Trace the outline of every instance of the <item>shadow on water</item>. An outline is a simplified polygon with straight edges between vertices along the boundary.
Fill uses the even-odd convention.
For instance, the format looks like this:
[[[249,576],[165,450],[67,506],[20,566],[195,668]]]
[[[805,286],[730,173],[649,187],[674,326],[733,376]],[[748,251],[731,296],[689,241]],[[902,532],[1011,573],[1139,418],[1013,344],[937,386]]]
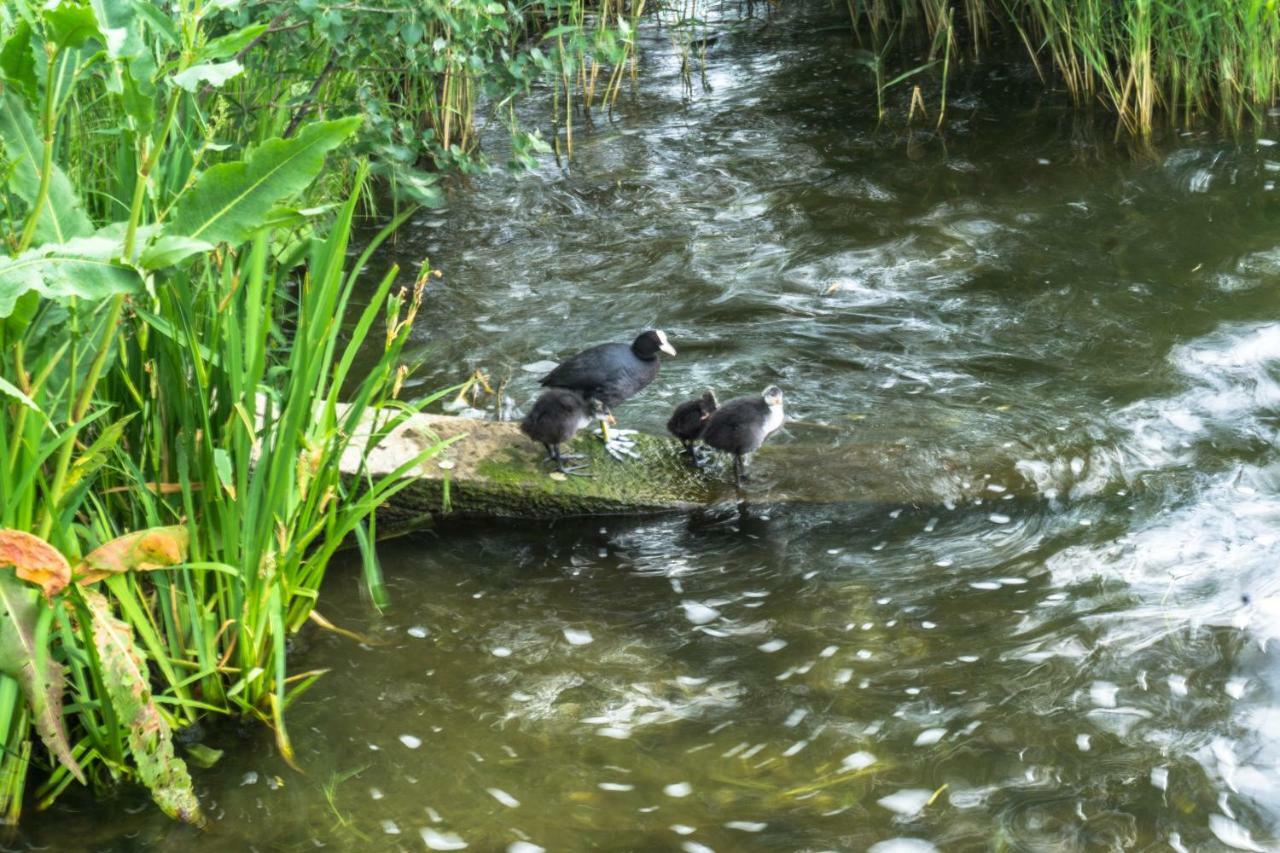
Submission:
[[[1174,130],[1156,154],[1132,155],[1056,98],[1036,99],[1024,68],[996,62],[973,67],[950,105],[946,134],[881,127],[831,11],[791,8],[720,39],[707,56],[707,90],[687,103],[673,56],[652,38],[639,87],[620,120],[577,138],[574,170],[478,178],[441,213],[423,214],[396,243],[405,267],[427,253],[446,276],[433,286],[417,335],[427,365],[413,381],[434,389],[477,367],[502,380],[515,409],[527,403],[545,366],[586,343],[629,339],[639,327],[661,324],[681,351],[644,395],[618,411],[628,426],[660,431],[672,405],[714,385],[723,398],[780,383],[797,423],[778,439],[821,447],[810,469],[761,453],[745,507],[730,501],[694,516],[463,526],[386,544],[382,551],[394,604],[380,615],[361,597],[358,567],[334,571],[320,610],[368,643],[308,630],[295,648],[295,667],[332,669],[289,714],[302,776],[287,768],[263,733],[211,728],[205,742],[228,752],[197,779],[215,822],[201,842],[210,849],[563,850],[941,850],[1274,849],[1280,838],[1280,571],[1280,312],[1276,145]],[[17,846],[186,850],[194,837],[127,796],[104,805],[68,799],[24,829]],[[768,502],[769,490],[821,478],[835,497],[856,498],[861,447],[900,453],[900,477],[938,500],[790,505]],[[981,500],[952,501],[936,484],[956,455],[981,474]]]

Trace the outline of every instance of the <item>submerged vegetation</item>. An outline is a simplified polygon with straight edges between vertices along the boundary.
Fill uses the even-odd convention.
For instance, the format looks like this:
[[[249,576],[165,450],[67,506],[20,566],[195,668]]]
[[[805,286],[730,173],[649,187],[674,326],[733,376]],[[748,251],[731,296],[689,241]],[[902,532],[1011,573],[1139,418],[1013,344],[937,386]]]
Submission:
[[[378,439],[428,400],[400,403],[404,349],[427,282],[427,266],[405,287],[394,269],[352,298],[369,255],[410,213],[407,207],[354,256],[351,244],[358,211],[388,197],[429,205],[440,201],[439,175],[487,167],[478,139],[486,119],[510,129],[510,166],[527,166],[539,152],[572,153],[574,127],[617,101],[636,64],[635,33],[645,12],[663,12],[688,53],[695,10],[647,7],[644,0],[464,0],[448,3],[389,0],[375,8],[294,0],[34,1],[0,3],[0,665],[0,822],[15,823],[25,803],[48,804],[75,781],[102,789],[124,778],[146,785],[165,812],[196,824],[202,819],[184,762],[217,759],[197,744],[178,750],[173,733],[211,713],[256,716],[273,728],[282,754],[292,755],[284,712],[319,673],[288,671],[285,639],[312,617],[328,560],[348,540],[362,547],[370,587],[380,600],[372,510],[403,484],[397,476],[340,478],[336,460]],[[849,5],[880,90],[930,71],[945,85],[954,62],[980,52],[1001,29],[1025,44],[1045,74],[1058,73],[1079,102],[1100,98],[1134,134],[1149,135],[1161,114],[1190,119],[1215,111],[1239,126],[1280,93],[1280,28],[1273,3],[1023,0],[1001,4],[915,0]],[[537,86],[544,86],[555,130],[549,142],[516,120],[515,102]],[[926,63],[891,79],[882,69],[918,26],[930,46]],[[375,429],[357,431],[356,423],[377,416]]]

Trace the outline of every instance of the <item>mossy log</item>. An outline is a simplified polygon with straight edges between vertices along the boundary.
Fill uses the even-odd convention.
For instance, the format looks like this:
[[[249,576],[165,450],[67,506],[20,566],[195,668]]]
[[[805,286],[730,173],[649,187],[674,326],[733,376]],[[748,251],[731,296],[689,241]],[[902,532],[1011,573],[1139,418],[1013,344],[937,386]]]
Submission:
[[[750,481],[739,492],[732,483],[732,465],[723,457],[700,469],[691,466],[675,440],[646,434],[636,435],[639,458],[619,462],[606,454],[597,434],[584,431],[572,442],[571,452],[585,454],[591,477],[552,475],[542,447],[521,434],[514,423],[425,414],[413,416],[372,451],[367,462],[373,475],[387,474],[438,441],[450,444],[411,473],[412,482],[388,502],[379,518],[397,530],[424,525],[441,516],[517,518],[537,518],[686,511],[722,502],[746,499],[762,503],[809,503],[942,504],[1029,491],[1008,460],[982,459],[985,470],[974,464],[972,447],[962,458],[908,442],[889,444],[841,444],[831,430],[791,427],[790,435],[763,448],[752,461]],[[355,470],[355,458],[343,461],[345,470]]]

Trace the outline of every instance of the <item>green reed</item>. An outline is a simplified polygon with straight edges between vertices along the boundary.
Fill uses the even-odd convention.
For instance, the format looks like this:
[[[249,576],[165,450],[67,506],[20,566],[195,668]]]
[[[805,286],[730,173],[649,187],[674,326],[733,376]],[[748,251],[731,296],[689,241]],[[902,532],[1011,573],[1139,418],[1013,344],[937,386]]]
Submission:
[[[1273,0],[1188,0],[1174,4],[1143,0],[1119,3],[1104,0],[910,0],[894,3],[884,0],[861,4],[851,0],[850,14],[858,32],[866,31],[877,45],[895,45],[910,34],[931,41],[930,60],[935,58],[939,41],[967,43],[973,56],[1001,32],[1021,43],[1044,78],[1054,74],[1079,106],[1099,102],[1117,117],[1121,131],[1148,140],[1165,120],[1191,123],[1212,116],[1231,128],[1240,128],[1257,119],[1280,97],[1280,14]],[[878,73],[878,90],[888,88]]]

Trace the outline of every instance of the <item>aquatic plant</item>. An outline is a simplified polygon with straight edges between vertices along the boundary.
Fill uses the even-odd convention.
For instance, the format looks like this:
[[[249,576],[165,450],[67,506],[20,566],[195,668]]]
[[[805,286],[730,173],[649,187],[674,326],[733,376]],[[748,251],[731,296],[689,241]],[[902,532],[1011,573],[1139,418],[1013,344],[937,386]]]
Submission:
[[[1180,3],[1158,3],[1151,0],[1117,3],[1094,0],[918,0],[850,2],[848,9],[857,35],[873,45],[866,64],[873,69],[881,99],[886,88],[934,67],[941,71],[938,116],[945,110],[947,72],[954,56],[953,46],[967,43],[974,57],[999,33],[1022,44],[1044,80],[1055,74],[1079,107],[1098,102],[1117,116],[1120,129],[1143,140],[1152,136],[1165,118],[1186,123],[1212,115],[1236,129],[1257,118],[1280,97],[1280,13],[1271,0],[1192,0]],[[884,62],[921,37],[929,43],[927,61],[885,83]]]

